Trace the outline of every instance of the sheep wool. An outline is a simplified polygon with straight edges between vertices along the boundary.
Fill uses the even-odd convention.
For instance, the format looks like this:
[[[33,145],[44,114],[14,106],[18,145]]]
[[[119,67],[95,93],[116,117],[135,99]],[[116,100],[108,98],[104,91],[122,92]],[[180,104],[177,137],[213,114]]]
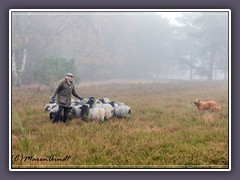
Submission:
[[[119,106],[115,106],[114,109],[114,115],[117,117],[121,118],[125,118],[130,117],[131,112],[131,108],[129,106],[125,105],[121,105]]]
[[[105,120],[105,111],[104,109],[99,107],[95,107],[90,109],[91,108],[87,105],[83,105],[80,107],[81,111],[81,115],[84,121],[85,119],[85,121],[92,120],[90,121],[94,120],[98,120],[103,121]]]

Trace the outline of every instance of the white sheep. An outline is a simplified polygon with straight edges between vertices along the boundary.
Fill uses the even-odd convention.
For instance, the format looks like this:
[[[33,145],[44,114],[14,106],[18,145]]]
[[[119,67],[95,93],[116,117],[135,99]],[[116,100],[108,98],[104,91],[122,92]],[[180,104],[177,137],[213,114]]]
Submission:
[[[126,105],[122,102],[114,102],[119,106],[123,106]]]
[[[114,113],[114,108],[109,104],[103,104],[99,101],[95,99],[90,99],[88,102],[91,108],[99,107],[104,109],[106,114],[105,113],[106,119],[109,119],[113,117]]]
[[[81,118],[81,109],[79,108],[83,105],[78,105],[74,106],[72,105],[69,107],[68,118],[72,119],[73,118]]]
[[[59,106],[55,103],[49,103],[45,104],[45,108],[44,106],[45,112],[50,112],[50,110],[57,106]]]
[[[83,100],[79,100],[79,99],[74,101],[74,102],[70,104],[73,106],[82,105],[87,104],[87,103],[89,100],[89,98],[84,98]]]
[[[94,108],[99,107],[104,109],[106,114],[106,119],[109,119],[113,117],[114,113],[114,108],[109,104],[97,104],[97,103],[92,106]]]
[[[49,116],[50,120],[54,120],[52,119],[56,116],[58,109],[59,111],[59,105],[56,106],[49,111]],[[62,114],[61,113],[60,116],[60,122],[63,118]]]
[[[111,101],[107,98],[105,97],[98,100],[100,101],[104,104],[109,104]]]
[[[53,119],[56,115],[59,108],[59,106],[55,103],[47,103],[49,104],[45,104],[45,108],[44,108],[46,113],[47,111],[49,114],[49,119],[52,120],[53,120]],[[62,119],[62,117],[60,114],[60,119]]]
[[[114,115],[119,118],[125,118],[130,117],[131,112],[131,108],[129,106],[125,105],[121,105],[119,106],[115,106],[114,109]]]
[[[113,107],[125,105],[124,103],[120,102],[119,102],[112,101],[108,103]]]
[[[91,121],[94,120],[99,120],[103,122],[105,119],[105,111],[104,109],[99,107],[91,108],[90,109],[89,105],[83,105],[80,107],[81,111],[81,115],[83,119],[84,120],[88,120],[86,121],[91,120]]]

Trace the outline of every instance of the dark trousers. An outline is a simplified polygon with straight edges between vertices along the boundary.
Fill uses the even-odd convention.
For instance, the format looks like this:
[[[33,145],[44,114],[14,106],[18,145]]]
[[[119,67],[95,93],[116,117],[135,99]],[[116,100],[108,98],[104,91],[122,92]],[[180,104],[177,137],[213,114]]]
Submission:
[[[56,115],[53,119],[53,123],[59,123],[57,122],[61,119],[62,115],[62,111],[64,111],[63,120],[63,122],[66,122],[67,120],[67,116],[69,109],[70,108],[59,105],[59,109],[56,114]]]

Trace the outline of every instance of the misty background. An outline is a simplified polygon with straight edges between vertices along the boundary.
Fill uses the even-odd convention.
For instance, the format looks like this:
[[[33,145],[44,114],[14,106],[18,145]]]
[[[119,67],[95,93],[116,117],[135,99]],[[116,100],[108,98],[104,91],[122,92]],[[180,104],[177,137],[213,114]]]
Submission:
[[[228,12],[112,12],[36,12],[12,12],[10,33],[11,43],[11,55],[12,85],[17,86],[40,83],[41,84],[49,85],[63,78],[67,72],[74,73],[76,82],[109,80],[116,79],[134,79],[165,80],[228,80],[228,31],[229,25],[228,18]]]

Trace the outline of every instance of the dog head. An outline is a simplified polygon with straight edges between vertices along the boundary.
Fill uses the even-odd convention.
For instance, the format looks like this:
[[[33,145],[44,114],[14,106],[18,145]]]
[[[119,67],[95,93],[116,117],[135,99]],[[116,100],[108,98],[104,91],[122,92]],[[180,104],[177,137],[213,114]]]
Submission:
[[[193,103],[197,106],[199,106],[200,102],[199,98],[198,100],[197,98]]]

